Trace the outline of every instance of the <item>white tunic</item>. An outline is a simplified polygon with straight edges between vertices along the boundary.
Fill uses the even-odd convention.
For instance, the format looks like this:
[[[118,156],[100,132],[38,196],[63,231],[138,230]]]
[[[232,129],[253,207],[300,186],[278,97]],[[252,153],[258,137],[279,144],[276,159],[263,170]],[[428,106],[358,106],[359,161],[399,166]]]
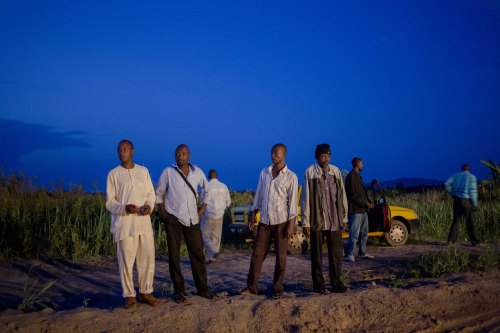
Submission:
[[[116,167],[108,173],[107,182],[107,189],[106,208],[112,213],[111,230],[113,235],[113,239],[116,243],[127,237],[134,236],[142,234],[153,233],[151,222],[150,215],[126,214],[125,205],[133,204],[139,207],[147,205],[153,210],[155,202],[155,194],[154,189],[148,169],[136,164],[132,169],[127,169],[121,166]]]

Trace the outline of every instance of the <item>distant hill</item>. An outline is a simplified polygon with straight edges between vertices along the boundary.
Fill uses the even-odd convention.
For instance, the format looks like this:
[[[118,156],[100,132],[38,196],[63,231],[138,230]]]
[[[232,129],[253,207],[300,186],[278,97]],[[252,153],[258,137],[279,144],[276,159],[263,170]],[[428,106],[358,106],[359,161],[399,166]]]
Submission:
[[[398,184],[402,184],[405,188],[428,187],[437,187],[442,186],[444,182],[440,180],[431,179],[415,178],[403,178],[399,179],[386,181],[381,181],[380,183],[383,188],[397,188]]]

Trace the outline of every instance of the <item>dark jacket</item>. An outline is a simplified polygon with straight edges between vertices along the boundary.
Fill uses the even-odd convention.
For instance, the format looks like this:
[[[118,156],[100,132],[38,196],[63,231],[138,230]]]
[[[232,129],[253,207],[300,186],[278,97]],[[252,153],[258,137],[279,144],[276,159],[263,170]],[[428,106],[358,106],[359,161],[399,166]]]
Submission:
[[[323,185],[320,179],[323,172],[317,163],[307,169],[304,176],[303,188],[301,196],[301,214],[303,227],[309,227],[313,230],[323,230],[325,226],[325,219],[323,205]],[[337,211],[339,220],[341,224],[347,222],[347,199],[345,193],[344,183],[340,171],[337,167],[330,165],[329,175],[330,174],[334,176],[338,186],[337,199]]]
[[[347,200],[348,198],[348,212],[351,214],[360,214],[368,212],[367,204],[372,201],[369,198],[365,185],[358,171],[352,170],[347,176],[345,181]]]

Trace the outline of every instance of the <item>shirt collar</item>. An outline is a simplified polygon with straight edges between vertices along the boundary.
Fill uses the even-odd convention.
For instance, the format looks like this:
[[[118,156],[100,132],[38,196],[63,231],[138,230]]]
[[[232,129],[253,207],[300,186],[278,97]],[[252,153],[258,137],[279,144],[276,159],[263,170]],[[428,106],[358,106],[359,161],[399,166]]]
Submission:
[[[194,165],[190,163],[188,163],[188,165],[190,169],[190,171],[193,171],[194,173],[195,169],[195,165]],[[176,163],[174,163],[173,162],[172,167],[177,169],[180,170]]]
[[[286,164],[285,165],[283,168],[283,169],[280,170],[280,173],[286,173],[288,172],[288,168]],[[273,166],[272,164],[268,169],[269,173],[272,174],[272,170]]]
[[[314,170],[316,174],[321,176],[323,174],[323,170],[319,165],[318,163],[315,163],[314,168]],[[329,164],[328,172],[326,172],[330,175],[334,175],[334,172],[331,164]]]

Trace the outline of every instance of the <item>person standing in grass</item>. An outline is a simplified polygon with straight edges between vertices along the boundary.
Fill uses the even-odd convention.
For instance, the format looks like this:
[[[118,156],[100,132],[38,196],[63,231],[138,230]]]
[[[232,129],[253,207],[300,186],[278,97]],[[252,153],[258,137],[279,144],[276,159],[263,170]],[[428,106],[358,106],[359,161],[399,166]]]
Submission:
[[[280,298],[283,294],[283,284],[286,266],[286,259],[289,237],[295,232],[298,209],[297,197],[298,193],[298,178],[285,164],[287,149],[284,144],[275,144],[271,151],[272,166],[262,169],[259,179],[253,205],[253,214],[248,224],[249,230],[254,231],[255,217],[260,210],[260,222],[257,228],[257,233],[252,254],[246,287],[239,294],[257,294],[257,285],[263,263],[268,253],[271,241],[274,240],[276,259],[273,284],[273,298]]]
[[[325,294],[329,293],[325,286],[322,268],[322,248],[324,239],[326,239],[328,254],[330,282],[332,287],[332,291],[336,293],[342,293],[348,290],[341,280],[343,249],[342,232],[343,224],[347,222],[347,201],[343,179],[339,168],[330,164],[331,152],[329,144],[318,144],[315,153],[316,162],[305,171],[301,201],[301,210],[303,230],[305,235],[310,237],[311,259],[311,268],[314,292]]]
[[[224,212],[231,202],[229,191],[226,185],[218,180],[217,174],[217,170],[209,170],[209,181],[206,188],[201,209],[202,214],[201,227],[204,242],[206,250],[208,256],[207,261],[210,262],[215,261],[220,249],[221,238]]]
[[[347,175],[345,183],[349,209],[349,239],[347,253],[346,257],[348,261],[352,262],[356,261],[354,255],[356,246],[359,240],[359,257],[366,259],[374,259],[374,257],[366,253],[366,247],[369,229],[368,213],[369,209],[373,208],[374,204],[369,196],[365,185],[360,174],[363,170],[363,162],[361,158],[356,157],[352,159],[352,171]]]
[[[176,303],[188,303],[185,294],[185,288],[180,261],[180,252],[182,236],[184,238],[189,255],[194,282],[199,296],[213,300],[220,299],[208,291],[208,287],[202,235],[199,222],[201,218],[202,210],[198,206],[198,199],[197,188],[201,187],[204,192],[208,183],[202,170],[189,162],[190,152],[188,145],[182,144],[175,149],[175,156],[176,164],[164,169],[159,180],[156,191],[156,204],[164,222],[167,241],[170,274],[174,287]]]
[[[478,200],[477,181],[475,176],[470,171],[470,167],[468,164],[464,164],[461,169],[462,171],[451,176],[445,183],[445,187],[447,191],[453,198],[453,219],[448,238],[448,244],[453,244],[456,242],[460,219],[461,217],[465,217],[466,221],[468,235],[473,246],[476,246],[480,244],[475,225],[475,213],[478,209]]]
[[[117,256],[123,294],[125,301],[124,308],[129,309],[137,307],[135,290],[133,280],[133,266],[136,265],[139,288],[139,302],[146,303],[154,307],[160,302],[152,295],[155,266],[155,252],[153,232],[150,215],[155,202],[155,192],[148,169],[133,162],[134,146],[130,140],[121,140],[118,145],[118,157],[122,164],[108,172],[106,191],[106,207],[112,216],[111,229],[114,241],[117,245]]]

